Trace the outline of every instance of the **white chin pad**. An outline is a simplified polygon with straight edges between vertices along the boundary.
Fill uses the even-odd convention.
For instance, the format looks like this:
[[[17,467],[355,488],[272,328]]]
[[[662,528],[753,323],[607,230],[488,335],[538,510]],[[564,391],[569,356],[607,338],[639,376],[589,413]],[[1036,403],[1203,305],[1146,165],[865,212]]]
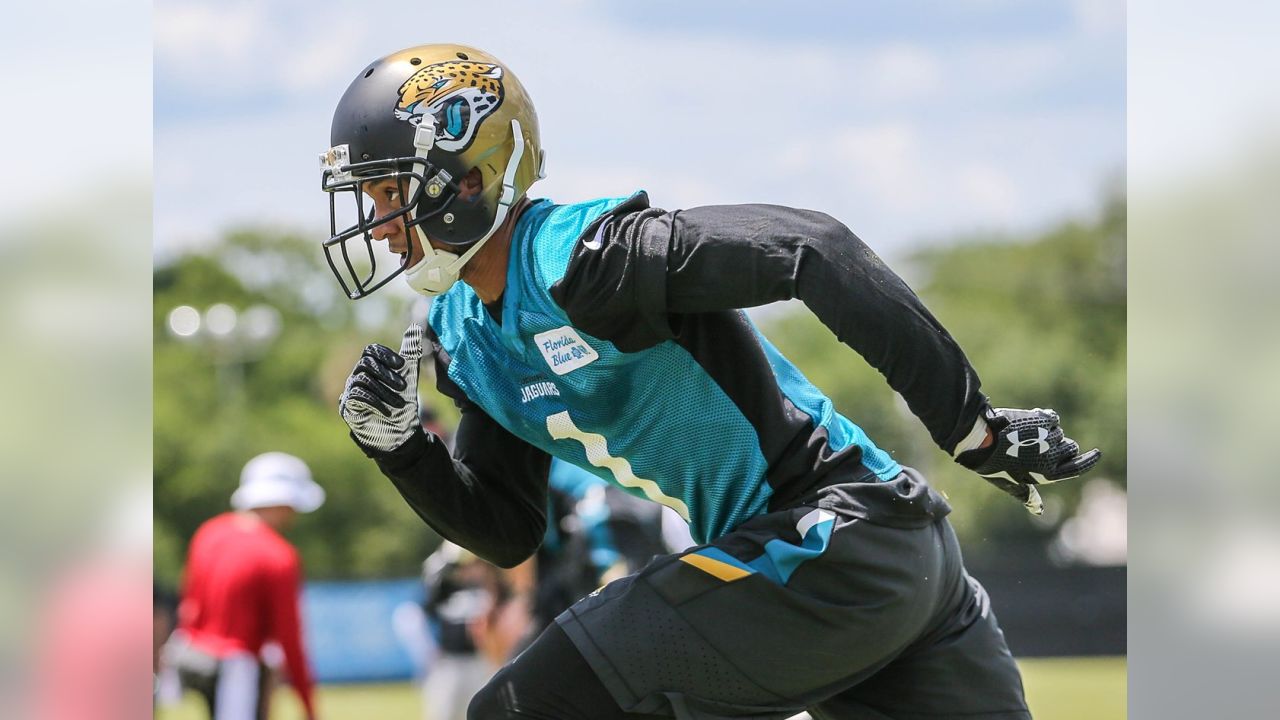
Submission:
[[[405,270],[404,275],[406,283],[416,292],[429,296],[438,295],[448,290],[458,279],[458,271],[455,267],[458,256],[449,252],[437,250],[427,245],[423,248],[426,255],[415,265]]]

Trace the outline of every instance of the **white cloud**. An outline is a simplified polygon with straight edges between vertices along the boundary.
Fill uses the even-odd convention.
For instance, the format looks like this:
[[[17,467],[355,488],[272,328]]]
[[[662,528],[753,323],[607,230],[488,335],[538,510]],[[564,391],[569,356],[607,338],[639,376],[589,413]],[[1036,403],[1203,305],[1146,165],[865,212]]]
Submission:
[[[185,76],[197,83],[218,83],[237,80],[245,70],[257,64],[267,31],[265,10],[256,3],[233,3],[180,2],[169,0],[156,3],[153,18],[155,55],[157,64],[166,73]]]
[[[1064,75],[1081,59],[1076,57],[1064,46],[1041,41],[1016,41],[1006,42],[986,42],[959,49],[946,59],[946,85],[956,93],[972,102],[1006,103],[1022,95],[1049,86],[1054,77]]]
[[[357,6],[327,6],[288,3],[268,4],[253,2],[210,2],[206,0],[163,0],[156,4],[154,18],[154,43],[158,77],[163,81],[179,80],[207,96],[231,98],[268,90],[295,96],[314,91],[354,72],[362,64],[375,56],[354,60],[352,54],[369,42],[368,37],[377,28]]]
[[[773,149],[769,162],[781,172],[789,176],[801,173],[811,168],[817,158],[815,143],[795,140],[785,141],[785,142]]]
[[[284,89],[296,95],[322,88],[333,82],[335,78],[343,78],[349,75],[353,76],[359,65],[354,68],[345,54],[335,53],[331,38],[314,38],[285,55],[278,64],[274,80]],[[353,33],[357,34],[361,32],[362,25],[353,25]]]
[[[939,89],[942,73],[936,55],[919,46],[894,44],[874,51],[869,59],[869,83],[884,100],[908,100],[925,98]]]
[[[896,212],[918,211],[927,201],[927,171],[924,166],[918,137],[913,128],[903,124],[893,124],[862,128],[851,128],[842,132],[837,138],[835,144],[836,157],[850,183],[880,206]]]
[[[967,203],[977,216],[989,218],[991,222],[1005,225],[1016,220],[1019,201],[1017,188],[1005,172],[997,167],[979,163],[962,166],[957,175],[956,188],[961,200]]]

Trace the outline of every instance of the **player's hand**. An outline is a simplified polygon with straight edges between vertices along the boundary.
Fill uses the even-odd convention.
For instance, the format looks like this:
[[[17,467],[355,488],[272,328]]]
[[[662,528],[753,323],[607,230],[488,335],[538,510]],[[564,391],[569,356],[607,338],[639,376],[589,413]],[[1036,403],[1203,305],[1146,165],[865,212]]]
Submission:
[[[358,442],[370,449],[389,452],[401,446],[418,427],[417,384],[419,363],[422,353],[423,328],[415,322],[405,331],[399,353],[379,344],[368,344],[350,376],[339,400],[339,410]]]
[[[1093,468],[1100,461],[1101,451],[1096,448],[1082,454],[1077,443],[1064,435],[1056,411],[1037,408],[1029,410],[987,407],[984,412],[986,421],[994,441],[988,446],[961,453],[955,460],[981,475],[989,482],[1018,500],[1033,514],[1040,515],[1043,511],[1042,501],[1036,486],[1077,477]]]

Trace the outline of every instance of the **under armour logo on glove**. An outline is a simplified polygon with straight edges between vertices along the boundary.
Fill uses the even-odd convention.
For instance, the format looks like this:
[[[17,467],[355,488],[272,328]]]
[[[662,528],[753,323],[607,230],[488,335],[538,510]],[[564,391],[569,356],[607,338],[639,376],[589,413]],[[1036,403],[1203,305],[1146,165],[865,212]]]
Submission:
[[[1029,410],[987,407],[984,411],[985,420],[995,439],[991,446],[961,452],[955,460],[983,476],[989,482],[1017,499],[1033,514],[1040,515],[1043,511],[1043,503],[1036,486],[1077,477],[1093,468],[1100,461],[1101,451],[1097,449],[1081,454],[1079,444],[1065,436],[1060,426],[1060,418],[1054,410],[1036,408]]]
[[[1049,451],[1050,445],[1046,440],[1049,434],[1046,428],[1035,428],[1036,437],[1024,439],[1019,439],[1019,431],[1014,431],[1010,432],[1005,436],[1011,446],[1005,452],[1011,457],[1016,458],[1020,456],[1020,449],[1026,447],[1037,447],[1037,454],[1043,454]]]

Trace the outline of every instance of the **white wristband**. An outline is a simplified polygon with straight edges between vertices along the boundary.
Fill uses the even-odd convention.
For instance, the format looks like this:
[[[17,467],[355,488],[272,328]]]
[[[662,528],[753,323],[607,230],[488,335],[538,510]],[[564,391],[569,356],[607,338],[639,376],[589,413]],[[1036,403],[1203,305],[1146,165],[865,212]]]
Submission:
[[[981,446],[987,437],[988,427],[984,415],[980,413],[976,419],[972,430],[957,444],[952,453],[954,458],[967,451],[976,449]]]

